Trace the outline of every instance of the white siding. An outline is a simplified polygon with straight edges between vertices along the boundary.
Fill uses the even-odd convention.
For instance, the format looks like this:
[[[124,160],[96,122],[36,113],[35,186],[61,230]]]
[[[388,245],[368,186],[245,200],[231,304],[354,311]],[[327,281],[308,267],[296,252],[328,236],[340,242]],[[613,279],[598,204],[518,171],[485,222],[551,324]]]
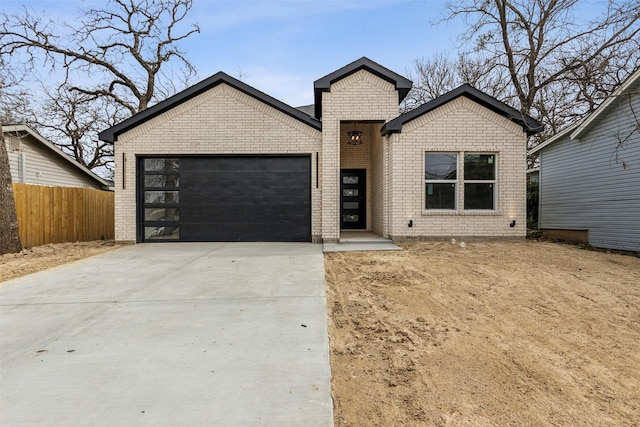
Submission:
[[[12,145],[5,135],[5,143],[7,150],[11,175],[13,182],[21,182],[19,175],[19,159],[20,153],[17,151],[11,150],[11,145]]]
[[[31,184],[51,186],[101,188],[100,183],[91,178],[58,154],[53,152],[29,135],[21,136],[18,143],[15,136],[5,134],[5,138],[13,181]],[[24,174],[21,178],[19,171],[21,153],[24,160]]]
[[[640,131],[631,132],[638,124],[632,112],[640,118],[640,97],[637,84],[632,97],[622,96],[610,106],[610,111],[603,115],[593,129],[579,140],[570,140],[569,135],[540,151],[540,228],[589,230],[589,244],[598,247],[636,251],[640,251]],[[632,135],[616,152],[619,138],[623,139]],[[626,162],[626,170],[621,163]]]

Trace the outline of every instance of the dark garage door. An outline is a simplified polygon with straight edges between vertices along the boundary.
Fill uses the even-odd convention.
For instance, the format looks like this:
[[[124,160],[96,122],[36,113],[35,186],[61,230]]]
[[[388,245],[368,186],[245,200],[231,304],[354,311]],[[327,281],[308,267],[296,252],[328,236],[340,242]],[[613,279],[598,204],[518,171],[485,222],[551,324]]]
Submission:
[[[311,157],[307,156],[216,156],[145,158],[139,161],[140,187],[139,241],[311,241]]]

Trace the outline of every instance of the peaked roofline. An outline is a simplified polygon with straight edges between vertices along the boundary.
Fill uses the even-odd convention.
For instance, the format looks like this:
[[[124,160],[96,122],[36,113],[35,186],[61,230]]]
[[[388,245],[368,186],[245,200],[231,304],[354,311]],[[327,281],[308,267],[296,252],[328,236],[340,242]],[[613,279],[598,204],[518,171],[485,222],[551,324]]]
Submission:
[[[579,138],[591,129],[599,117],[609,110],[615,100],[629,90],[636,82],[640,84],[640,69],[639,69],[628,77],[610,96],[606,98],[604,102],[596,108],[596,110],[589,115],[578,127],[571,135],[570,138],[573,139]]]
[[[315,118],[320,119],[322,115],[322,93],[330,91],[331,85],[340,80],[363,69],[393,84],[398,92],[398,103],[402,102],[412,87],[412,82],[408,79],[371,60],[365,56],[319,79],[314,82]]]
[[[25,124],[18,124],[14,125],[2,125],[2,133],[17,132],[25,132],[31,136],[48,149],[99,183],[105,188],[109,188],[110,182],[99,176],[89,169],[58,148],[51,142],[38,133],[36,130]]]
[[[633,73],[593,112],[589,115],[568,126],[542,143],[528,151],[528,154],[534,154],[564,138],[568,135],[570,140],[578,139],[586,133],[595,125],[595,121],[609,109],[617,98],[631,89],[633,85],[640,82],[640,69]]]
[[[409,122],[461,96],[464,96],[505,117],[520,125],[529,136],[541,132],[543,127],[540,123],[531,117],[490,96],[468,84],[464,84],[426,103],[419,107],[385,123],[381,130],[382,135],[388,135],[392,133],[400,133],[404,124]]]
[[[576,129],[581,122],[579,120],[578,122],[568,126],[563,129],[551,137],[528,151],[528,156],[535,153],[554,143],[568,135]]]
[[[230,76],[223,72],[219,72],[206,79],[158,103],[112,127],[101,132],[98,136],[100,140],[111,142],[117,141],[119,135],[205,92],[223,83],[228,85],[304,123],[317,130],[321,130],[321,123],[317,120],[301,111],[258,90]]]

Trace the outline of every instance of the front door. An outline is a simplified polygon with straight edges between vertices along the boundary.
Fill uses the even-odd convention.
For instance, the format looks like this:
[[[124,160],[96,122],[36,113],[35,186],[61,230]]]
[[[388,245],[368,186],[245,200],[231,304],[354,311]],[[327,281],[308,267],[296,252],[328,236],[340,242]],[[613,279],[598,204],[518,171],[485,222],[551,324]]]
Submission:
[[[340,219],[341,229],[366,229],[366,169],[342,169],[340,176],[340,192],[341,196],[340,201]]]

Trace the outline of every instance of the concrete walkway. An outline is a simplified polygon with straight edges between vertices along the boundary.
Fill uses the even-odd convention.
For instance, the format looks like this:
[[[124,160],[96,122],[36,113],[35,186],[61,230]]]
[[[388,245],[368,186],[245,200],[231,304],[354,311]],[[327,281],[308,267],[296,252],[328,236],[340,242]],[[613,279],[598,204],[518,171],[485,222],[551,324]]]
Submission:
[[[135,425],[166,426],[333,426],[322,245],[282,243],[187,243],[179,244],[148,244],[131,246],[0,284],[0,426],[53,426],[68,425],[107,426]]]
[[[338,243],[323,243],[323,252],[340,252],[363,251],[393,251],[402,250],[402,248],[394,244],[390,239],[384,238],[371,232],[363,231],[341,231],[340,239]]]

